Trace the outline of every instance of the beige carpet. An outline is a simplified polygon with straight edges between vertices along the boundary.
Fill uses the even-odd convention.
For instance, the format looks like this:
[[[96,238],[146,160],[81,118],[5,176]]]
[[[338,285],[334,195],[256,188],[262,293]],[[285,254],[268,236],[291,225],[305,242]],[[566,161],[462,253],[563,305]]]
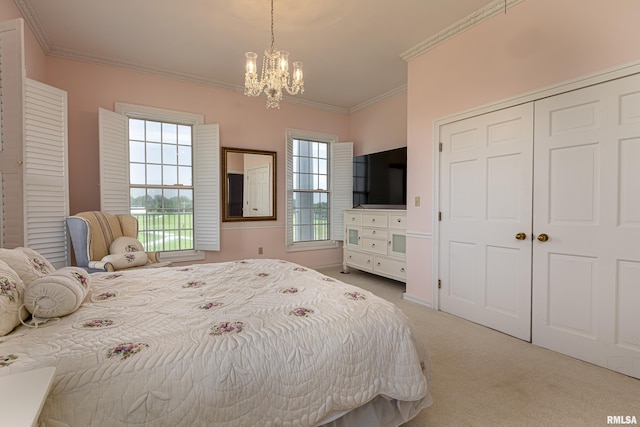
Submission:
[[[413,322],[419,335],[427,347],[433,367],[433,379],[430,390],[435,403],[404,426],[408,427],[431,426],[607,426],[607,415],[634,416],[640,424],[640,381],[534,345],[445,313],[436,311],[402,299],[405,284],[351,269],[351,274],[341,274],[338,267],[318,269],[322,273],[368,290],[396,304]]]

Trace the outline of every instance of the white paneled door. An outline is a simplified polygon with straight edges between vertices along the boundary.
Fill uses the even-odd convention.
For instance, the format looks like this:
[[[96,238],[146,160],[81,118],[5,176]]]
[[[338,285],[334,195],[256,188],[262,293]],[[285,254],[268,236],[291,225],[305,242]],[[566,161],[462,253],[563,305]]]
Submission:
[[[640,76],[635,75],[535,102],[534,234],[533,267],[533,343],[640,379]]]
[[[269,195],[273,193],[270,188],[271,184],[270,173],[270,166],[267,164],[262,166],[249,168],[245,170],[245,183],[244,187],[246,203],[243,210],[243,216],[268,216],[273,212],[271,208],[271,198]]]
[[[442,310],[528,341],[531,337],[531,257],[532,243],[530,234],[532,217],[533,104],[529,103],[444,125],[440,129],[441,154],[440,159],[440,206],[441,214],[439,248],[441,290],[439,296]]]

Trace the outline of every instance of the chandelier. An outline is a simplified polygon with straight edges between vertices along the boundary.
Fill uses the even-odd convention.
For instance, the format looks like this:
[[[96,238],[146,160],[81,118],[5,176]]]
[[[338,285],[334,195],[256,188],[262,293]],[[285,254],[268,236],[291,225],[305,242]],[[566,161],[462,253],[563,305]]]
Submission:
[[[264,56],[260,78],[258,79],[256,60],[257,62],[257,54],[253,52],[249,52],[245,53],[246,61],[245,84],[245,95],[250,96],[259,96],[262,91],[267,97],[267,108],[279,108],[279,103],[282,99],[284,90],[290,94],[295,95],[299,93],[304,93],[303,70],[302,72],[303,63],[298,61],[293,62],[293,77],[292,82],[289,70],[289,65],[288,60],[289,52],[282,50],[281,51],[274,49],[274,13],[273,0],[271,0],[271,47],[264,52]]]

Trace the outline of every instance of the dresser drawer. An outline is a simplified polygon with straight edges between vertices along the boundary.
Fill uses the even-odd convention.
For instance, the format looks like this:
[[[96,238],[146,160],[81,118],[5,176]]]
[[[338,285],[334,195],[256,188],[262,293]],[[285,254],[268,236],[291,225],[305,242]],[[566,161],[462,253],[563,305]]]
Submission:
[[[404,262],[391,259],[381,258],[375,258],[374,270],[384,274],[394,276],[402,279],[406,279],[406,263]]]
[[[350,265],[354,266],[360,269],[369,270],[373,270],[373,255],[358,252],[346,251],[344,255],[346,263]]]
[[[344,221],[345,225],[359,225],[361,224],[361,220],[362,214],[358,213],[345,212],[344,217]]]
[[[388,237],[388,233],[387,229],[364,228],[361,229],[362,237],[370,237],[383,239],[387,239]]]
[[[364,226],[379,227],[384,228],[388,227],[387,220],[387,214],[376,214],[366,213],[362,215],[362,225]]]
[[[383,255],[387,255],[387,244],[388,244],[386,239],[382,240],[381,239],[367,238],[363,237],[361,240],[361,249],[374,253]]]
[[[389,217],[389,228],[406,230],[406,215],[404,214],[390,214]]]

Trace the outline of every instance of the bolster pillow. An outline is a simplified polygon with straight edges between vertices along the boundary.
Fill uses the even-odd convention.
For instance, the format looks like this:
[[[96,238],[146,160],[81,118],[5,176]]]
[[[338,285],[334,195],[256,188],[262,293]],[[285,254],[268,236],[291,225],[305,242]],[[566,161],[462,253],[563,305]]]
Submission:
[[[84,270],[77,267],[64,267],[46,276],[35,280],[29,284],[26,288],[24,296],[24,304],[28,311],[36,317],[44,318],[61,317],[72,313],[78,309],[88,293],[90,282],[90,275]]]
[[[134,267],[142,266],[150,262],[146,253],[141,251],[137,251],[135,252],[131,252],[108,255],[101,259],[102,262],[111,264],[114,270],[119,270]]]

